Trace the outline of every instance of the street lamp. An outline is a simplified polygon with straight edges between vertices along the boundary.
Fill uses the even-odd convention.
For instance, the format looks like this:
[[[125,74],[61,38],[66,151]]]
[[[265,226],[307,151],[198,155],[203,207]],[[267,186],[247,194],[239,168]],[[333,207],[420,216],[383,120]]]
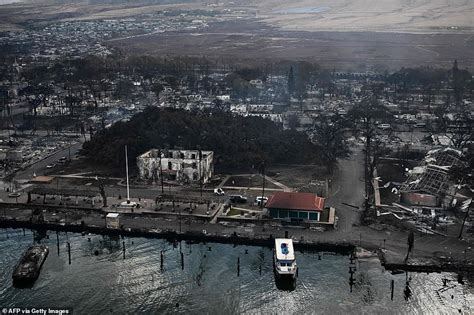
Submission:
[[[160,148],[158,152],[159,156],[159,162],[160,170],[159,168],[160,173],[161,189],[162,196],[164,193],[164,184],[163,179],[162,162],[162,152]]]

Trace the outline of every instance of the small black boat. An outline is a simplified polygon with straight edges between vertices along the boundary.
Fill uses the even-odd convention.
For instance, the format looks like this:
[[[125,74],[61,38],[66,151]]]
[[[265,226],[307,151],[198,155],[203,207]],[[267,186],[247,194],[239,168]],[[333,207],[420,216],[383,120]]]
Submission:
[[[48,255],[49,251],[48,247],[44,245],[33,245],[28,248],[22,256],[15,269],[12,276],[13,280],[13,284],[16,286],[24,286],[31,285],[35,282],[38,277],[40,273],[41,268]]]

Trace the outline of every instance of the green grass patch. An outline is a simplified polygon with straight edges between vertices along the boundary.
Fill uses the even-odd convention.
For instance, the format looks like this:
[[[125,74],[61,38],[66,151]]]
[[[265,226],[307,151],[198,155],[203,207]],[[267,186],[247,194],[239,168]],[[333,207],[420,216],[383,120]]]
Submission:
[[[237,209],[233,208],[229,211],[228,211],[226,215],[229,216],[240,215],[242,210]]]

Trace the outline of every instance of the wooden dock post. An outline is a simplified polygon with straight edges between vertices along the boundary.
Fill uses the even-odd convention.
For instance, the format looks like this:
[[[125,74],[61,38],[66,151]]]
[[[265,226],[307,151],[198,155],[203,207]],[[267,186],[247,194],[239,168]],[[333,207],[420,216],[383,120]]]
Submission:
[[[259,269],[259,273],[261,276],[262,272],[262,267],[260,264]]]
[[[69,266],[71,263],[71,247],[70,242],[67,242],[68,256]]]
[[[164,260],[163,249],[160,253],[160,270],[163,271],[163,258]]]
[[[355,283],[354,276],[355,271],[356,273],[356,266],[355,262],[356,258],[355,251],[352,251],[349,257],[350,261],[349,268],[350,277],[349,280],[350,290],[351,294],[353,291],[353,287]]]
[[[184,269],[184,256],[183,252],[180,253],[181,257],[181,267],[183,271]]]
[[[391,280],[391,299],[393,302],[394,292],[394,280]]]
[[[56,231],[57,241],[57,251],[59,257],[60,254],[60,250],[59,235],[59,231]]]
[[[240,257],[238,257],[237,264],[237,276],[240,276]]]
[[[352,267],[349,267],[350,278],[349,280],[350,290],[351,294],[353,290],[353,285],[355,284],[354,275],[355,271],[354,269],[356,268]]]
[[[123,252],[123,259],[125,259],[125,254],[126,248],[125,247],[125,243],[126,242],[122,241],[123,245],[123,250],[122,248]]]

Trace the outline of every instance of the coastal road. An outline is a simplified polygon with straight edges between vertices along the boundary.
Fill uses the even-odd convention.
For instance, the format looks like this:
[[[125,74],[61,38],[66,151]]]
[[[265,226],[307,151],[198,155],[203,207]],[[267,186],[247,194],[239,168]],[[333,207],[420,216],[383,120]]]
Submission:
[[[360,218],[361,210],[347,205],[352,205],[360,208],[364,201],[364,155],[362,151],[362,147],[357,146],[353,150],[353,154],[349,159],[341,160],[333,178],[326,205],[336,208],[336,214],[340,220],[338,222],[340,231],[346,232],[351,230],[353,224],[359,224]]]

